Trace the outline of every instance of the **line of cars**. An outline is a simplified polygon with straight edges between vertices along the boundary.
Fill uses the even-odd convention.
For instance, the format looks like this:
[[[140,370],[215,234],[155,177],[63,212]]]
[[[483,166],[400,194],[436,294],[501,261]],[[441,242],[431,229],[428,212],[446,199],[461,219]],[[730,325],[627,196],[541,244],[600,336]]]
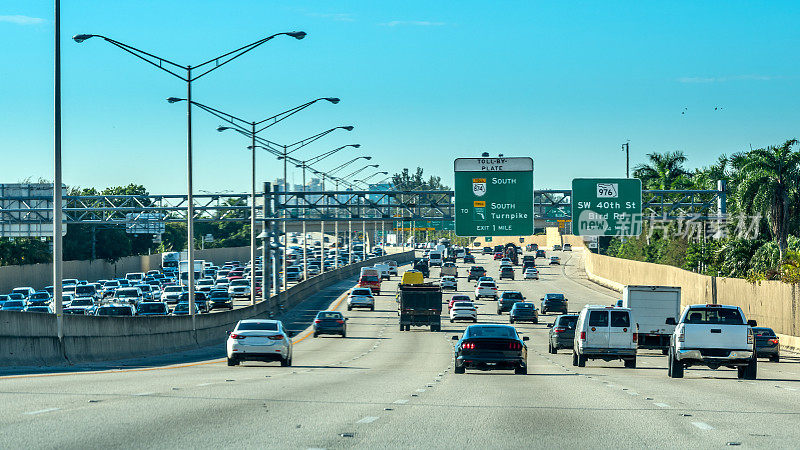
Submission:
[[[63,310],[65,314],[109,316],[189,315],[188,288],[179,285],[172,273],[151,270],[147,272],[133,272],[119,278],[94,282],[74,279],[63,279]],[[233,309],[233,298],[250,296],[249,265],[243,266],[239,261],[229,261],[221,268],[208,264],[203,273],[210,277],[198,280],[195,293],[196,313],[209,312],[218,308]],[[53,287],[37,291],[30,287],[18,287],[6,296],[0,296],[0,306],[2,310],[48,313],[53,313]]]

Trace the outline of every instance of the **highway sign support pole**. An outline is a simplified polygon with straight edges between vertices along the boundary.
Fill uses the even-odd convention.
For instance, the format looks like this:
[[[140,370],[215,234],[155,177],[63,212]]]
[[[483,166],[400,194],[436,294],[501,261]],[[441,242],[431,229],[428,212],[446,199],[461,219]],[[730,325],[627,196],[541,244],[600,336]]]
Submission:
[[[353,257],[352,240],[352,220],[348,220],[348,233],[347,237],[348,251],[348,264],[352,264]]]
[[[307,247],[307,235],[306,222],[304,219],[302,222],[303,244],[303,268],[304,280],[308,280],[308,270]],[[305,206],[306,202],[307,204],[305,195],[306,189],[305,164],[302,169],[303,195],[303,200]],[[306,217],[305,208],[303,208],[303,219],[307,218]],[[298,202],[299,205],[299,199]]]
[[[55,310],[57,325],[57,335],[59,343],[63,343],[64,334],[63,329],[63,318],[62,287],[63,274],[62,207],[62,171],[61,148],[61,63],[60,40],[60,0],[55,0],[54,18],[55,40],[54,77],[54,172],[53,195],[53,293],[55,300]]]
[[[269,298],[270,292],[270,275],[272,272],[272,257],[271,253],[272,241],[268,232],[266,231],[272,228],[272,221],[267,222],[266,217],[272,217],[272,209],[269,204],[272,191],[272,187],[269,182],[264,182],[264,194],[263,192],[264,204],[262,210],[264,214],[264,221],[261,229],[264,234],[264,239],[261,240],[261,301],[264,302]]]

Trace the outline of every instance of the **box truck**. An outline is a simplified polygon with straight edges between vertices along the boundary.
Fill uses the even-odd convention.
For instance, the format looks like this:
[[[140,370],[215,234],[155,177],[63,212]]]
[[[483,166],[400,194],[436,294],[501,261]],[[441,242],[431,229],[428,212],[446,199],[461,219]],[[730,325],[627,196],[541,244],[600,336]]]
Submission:
[[[668,352],[670,342],[670,338],[676,326],[666,324],[668,318],[672,318],[674,324],[680,316],[681,298],[681,287],[661,286],[629,285],[623,288],[622,307],[631,309],[634,321],[638,327],[638,347],[645,349],[660,349],[664,355]]]

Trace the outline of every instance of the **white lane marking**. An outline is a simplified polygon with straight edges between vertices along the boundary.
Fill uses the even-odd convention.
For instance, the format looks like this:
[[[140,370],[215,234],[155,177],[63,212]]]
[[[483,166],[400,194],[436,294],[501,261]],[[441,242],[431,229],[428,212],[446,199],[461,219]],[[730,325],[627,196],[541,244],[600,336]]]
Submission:
[[[367,423],[371,423],[379,419],[379,417],[373,416],[367,416],[356,422],[358,423],[367,424]]]
[[[404,404],[408,403],[408,400],[406,399],[401,399],[393,402],[393,403],[398,404]]]
[[[702,430],[712,430],[715,429],[711,426],[703,422],[691,422],[694,426]]]
[[[141,393],[131,394],[134,396],[147,396],[155,394],[152,392],[145,392]]]
[[[426,389],[417,389],[416,392],[426,392]]]
[[[654,405],[663,408],[668,408],[671,406],[665,403],[654,403]]]
[[[634,396],[638,396],[639,394],[635,392],[631,391],[626,392],[630,395]]]
[[[60,409],[61,408],[48,408],[46,409],[38,410],[36,411],[26,412],[23,414],[28,415],[35,415],[56,411]]]
[[[208,386],[212,384],[213,383],[201,383],[196,385],[198,387]]]

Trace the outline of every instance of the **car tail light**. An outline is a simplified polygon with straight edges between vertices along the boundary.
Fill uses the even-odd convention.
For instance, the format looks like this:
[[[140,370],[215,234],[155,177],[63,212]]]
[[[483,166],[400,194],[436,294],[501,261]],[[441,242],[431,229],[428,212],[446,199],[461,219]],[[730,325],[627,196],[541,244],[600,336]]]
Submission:
[[[553,329],[554,333],[560,333],[566,331],[566,328],[564,327],[557,327]]]
[[[633,343],[637,343],[638,339],[638,333],[633,333],[632,341]]]
[[[515,342],[513,341],[509,343],[509,349],[512,350],[520,350],[522,349],[522,345],[518,342]]]
[[[685,340],[685,333],[683,328],[682,327],[678,335],[678,341],[680,342],[684,342]]]
[[[748,333],[747,338],[748,344],[753,344],[754,340],[754,334],[752,330],[752,328],[748,328]]]
[[[234,334],[230,334],[230,338],[240,340],[238,339],[243,339],[247,337],[243,335]]]
[[[580,334],[580,340],[586,340],[586,333],[585,331],[581,331]]]
[[[772,344],[777,344],[779,343],[779,339],[777,338],[772,338],[774,339],[769,339],[768,342]]]
[[[285,335],[280,334],[269,336],[267,337],[271,340],[281,340],[285,337],[283,336]]]
[[[473,342],[465,342],[461,344],[461,348],[464,349],[471,349],[469,350],[475,349],[475,343]]]
[[[317,324],[321,323],[321,320],[319,319],[315,319],[314,323]]]
[[[337,323],[342,324],[344,323],[344,320],[340,319],[339,320],[338,318]]]

